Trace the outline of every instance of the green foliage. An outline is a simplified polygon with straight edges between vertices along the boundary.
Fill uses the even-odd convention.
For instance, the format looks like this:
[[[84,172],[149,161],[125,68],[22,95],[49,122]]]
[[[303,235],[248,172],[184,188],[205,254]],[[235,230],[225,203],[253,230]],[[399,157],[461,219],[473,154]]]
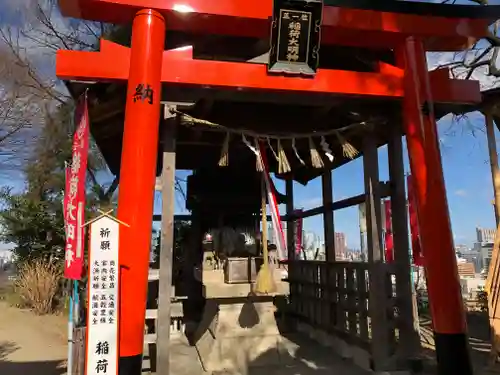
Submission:
[[[52,195],[60,194],[64,189],[64,172],[65,162],[71,159],[72,145],[71,134],[74,127],[72,119],[73,109],[73,105],[69,102],[68,104],[60,105],[53,111],[46,110],[44,125],[39,135],[33,152],[24,171],[27,184],[27,189],[33,199],[38,199],[42,200]]]
[[[186,221],[174,221],[174,231],[173,236],[174,238],[173,259],[174,257],[173,266],[174,264],[173,274],[174,280],[176,278],[182,268],[182,264],[183,258],[181,251],[182,248],[189,236],[189,232],[191,228],[190,222]],[[154,261],[158,267],[160,260],[161,240],[161,234],[159,231],[154,248]]]
[[[41,130],[35,147],[24,172],[26,180],[26,189],[20,193],[14,193],[9,189],[0,190],[0,225],[2,229],[0,239],[5,242],[12,242],[15,246],[14,251],[20,261],[27,259],[38,259],[42,257],[63,260],[65,243],[63,209],[63,199],[65,184],[65,163],[71,161],[72,145],[72,134],[74,130],[73,117],[73,104],[70,102],[59,105],[50,111],[46,110],[44,126]],[[91,142],[88,165],[87,218],[96,207],[109,208],[113,206],[112,197],[117,185],[113,184],[107,191],[99,184],[94,174],[106,167],[94,143]]]
[[[2,229],[0,236],[1,240],[5,242],[11,242],[15,244],[14,252],[20,262],[33,259],[39,259],[43,257],[50,257],[54,259],[64,259],[64,246],[65,240],[64,233],[63,210],[61,197],[55,196],[51,198],[46,198],[42,200],[32,198],[32,194],[29,191],[21,194],[12,194],[9,189],[2,189],[0,193],[0,201],[3,208],[0,212],[0,222]]]

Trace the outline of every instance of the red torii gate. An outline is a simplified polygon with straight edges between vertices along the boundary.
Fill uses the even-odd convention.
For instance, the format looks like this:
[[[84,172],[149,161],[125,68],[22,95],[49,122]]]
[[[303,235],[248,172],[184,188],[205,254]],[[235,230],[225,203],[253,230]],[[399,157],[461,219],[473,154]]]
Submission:
[[[61,11],[65,16],[112,23],[133,23],[131,49],[102,40],[100,52],[58,51],[56,71],[59,78],[89,81],[128,81],[119,193],[118,218],[131,225],[120,233],[120,258],[123,266],[120,317],[120,374],[139,374],[142,354],[150,239],[157,152],[160,102],[132,101],[135,88],[140,84],[149,84],[156,96],[161,94],[161,83],[176,86],[199,85],[248,90],[285,91],[339,95],[388,97],[403,100],[404,123],[412,174],[415,178],[415,191],[422,246],[425,252],[426,268],[440,374],[472,374],[466,335],[466,325],[456,264],[435,120],[432,102],[476,104],[481,100],[478,82],[451,80],[446,69],[428,72],[424,51],[450,51],[463,49],[474,39],[486,36],[489,23],[488,17],[466,18],[481,7],[454,16],[400,13],[385,9],[379,10],[324,6],[321,43],[380,48],[394,48],[398,67],[380,63],[378,73],[366,73],[320,69],[313,79],[268,75],[264,65],[194,60],[190,47],[164,51],[166,29],[221,35],[268,37],[273,0],[261,0],[258,6],[246,0],[59,0]]]

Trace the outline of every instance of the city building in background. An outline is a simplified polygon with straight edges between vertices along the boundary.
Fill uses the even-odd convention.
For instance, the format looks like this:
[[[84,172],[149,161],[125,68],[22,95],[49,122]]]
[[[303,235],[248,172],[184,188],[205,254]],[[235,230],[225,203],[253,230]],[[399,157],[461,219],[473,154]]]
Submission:
[[[495,229],[490,229],[478,227],[476,227],[476,232],[477,242],[480,243],[493,243],[494,241],[496,232]]]
[[[466,261],[474,265],[474,269],[475,273],[480,273],[482,269],[482,265],[483,263],[482,259],[481,252],[475,249],[470,249],[467,245],[459,244],[455,246],[455,252],[459,260],[461,259]]]
[[[342,260],[346,259],[347,255],[347,242],[345,233],[341,232],[336,232],[335,235],[335,253],[336,259]]]
[[[496,231],[493,229],[489,229],[478,227],[476,229],[476,241],[474,244],[473,251],[479,254],[480,262],[481,262],[480,267],[482,269],[488,269],[491,259],[493,247],[495,236]]]

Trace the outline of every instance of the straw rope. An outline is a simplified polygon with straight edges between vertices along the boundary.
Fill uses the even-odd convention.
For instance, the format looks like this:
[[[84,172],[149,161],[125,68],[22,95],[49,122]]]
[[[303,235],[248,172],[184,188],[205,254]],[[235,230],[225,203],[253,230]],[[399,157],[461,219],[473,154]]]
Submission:
[[[302,139],[307,140],[310,152],[311,165],[315,168],[323,168],[325,164],[321,155],[317,148],[314,138],[319,138],[321,150],[326,158],[331,162],[335,159],[330,146],[325,138],[328,136],[334,136],[342,148],[342,152],[343,156],[351,159],[355,157],[359,154],[358,150],[341,134],[354,129],[362,127],[369,127],[373,123],[364,121],[351,124],[347,126],[323,131],[316,131],[309,133],[260,133],[246,129],[236,129],[217,124],[207,120],[199,119],[173,108],[169,108],[170,113],[180,116],[181,120],[179,124],[189,127],[196,125],[206,126],[208,131],[218,131],[226,134],[221,150],[221,154],[218,165],[222,167],[227,166],[229,162],[229,143],[231,135],[239,135],[245,145],[251,149],[254,154],[258,155],[254,144],[258,145],[259,141],[266,141],[269,148],[278,164],[278,173],[283,174],[291,171],[291,167],[283,146],[284,142],[291,141],[291,147],[300,164],[307,165],[300,156],[296,147],[296,141]],[[257,157],[256,164],[256,169],[261,172],[262,168]],[[277,152],[272,144],[273,140],[277,142]],[[250,136],[254,140],[249,140]]]

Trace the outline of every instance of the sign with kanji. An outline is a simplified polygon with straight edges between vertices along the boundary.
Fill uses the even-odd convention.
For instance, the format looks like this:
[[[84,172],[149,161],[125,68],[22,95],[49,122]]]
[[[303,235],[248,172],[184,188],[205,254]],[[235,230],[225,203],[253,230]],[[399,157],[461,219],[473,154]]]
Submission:
[[[151,105],[154,103],[154,91],[150,84],[139,83],[135,88],[133,95],[133,101],[134,103],[139,102],[145,102]]]
[[[84,222],[85,204],[85,185],[89,143],[89,121],[86,95],[84,94],[77,106],[75,116],[75,122],[77,125],[73,140],[72,157],[71,165],[66,169],[66,181],[64,201],[64,212],[66,241],[65,248],[65,259],[64,276],[69,279],[80,280],[83,272],[84,254],[84,230],[83,226]]]
[[[119,324],[118,320],[119,308],[119,223],[108,216],[102,216],[90,224],[90,242],[88,276],[88,307],[87,330],[86,365],[86,375],[117,374],[118,368],[118,342]]]
[[[281,73],[307,75],[315,75],[319,61],[320,37],[323,4],[321,0],[274,0],[273,14],[271,32],[271,47],[269,55],[268,72],[273,73]]]

